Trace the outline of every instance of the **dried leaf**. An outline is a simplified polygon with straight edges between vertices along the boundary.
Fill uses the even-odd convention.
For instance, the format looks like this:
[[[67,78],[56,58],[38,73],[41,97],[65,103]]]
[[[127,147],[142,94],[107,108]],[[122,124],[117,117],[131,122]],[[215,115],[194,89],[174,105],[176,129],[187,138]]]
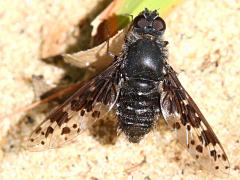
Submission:
[[[85,68],[89,66],[90,66],[94,68],[100,68],[104,66],[105,67],[112,62],[112,58],[110,56],[107,51],[107,42],[105,42],[101,44],[91,49],[90,49],[72,54],[65,54],[63,55],[64,59],[64,61],[80,68]],[[113,37],[109,39],[109,52],[116,55],[121,51],[122,45],[124,41],[125,32],[128,28],[125,29],[120,31]]]

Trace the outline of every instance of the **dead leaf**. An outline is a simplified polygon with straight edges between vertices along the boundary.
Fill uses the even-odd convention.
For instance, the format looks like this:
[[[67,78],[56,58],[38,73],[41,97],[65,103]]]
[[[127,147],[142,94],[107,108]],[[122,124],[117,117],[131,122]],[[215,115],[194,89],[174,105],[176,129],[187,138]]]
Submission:
[[[91,49],[86,50],[71,54],[65,54],[63,55],[64,59],[64,61],[80,68],[85,68],[90,66],[95,69],[100,69],[107,66],[108,65],[112,62],[112,58],[107,52],[107,41]],[[128,29],[129,28],[125,28],[117,33],[116,35],[109,39],[109,50],[112,54],[117,55],[121,52],[122,46],[124,42],[124,40],[125,34]]]

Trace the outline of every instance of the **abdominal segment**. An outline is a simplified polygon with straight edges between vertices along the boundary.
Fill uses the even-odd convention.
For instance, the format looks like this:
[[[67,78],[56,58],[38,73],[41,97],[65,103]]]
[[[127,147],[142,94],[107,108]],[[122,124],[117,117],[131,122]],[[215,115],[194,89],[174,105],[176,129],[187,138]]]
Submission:
[[[134,80],[126,82],[122,88],[118,99],[117,106],[117,114],[119,121],[119,128],[127,137],[130,142],[134,143],[138,143],[144,135],[150,132],[154,125],[155,117],[159,112],[159,92],[155,91],[151,82],[145,81],[141,82],[141,80],[136,81]]]

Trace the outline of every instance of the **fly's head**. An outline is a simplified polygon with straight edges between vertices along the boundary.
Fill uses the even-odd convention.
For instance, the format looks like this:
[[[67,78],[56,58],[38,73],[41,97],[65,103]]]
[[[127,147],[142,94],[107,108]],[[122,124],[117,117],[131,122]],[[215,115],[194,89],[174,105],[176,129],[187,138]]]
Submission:
[[[166,28],[166,25],[164,21],[159,15],[157,11],[158,10],[150,11],[147,9],[146,9],[143,11],[135,18],[134,19],[132,23],[132,31],[140,35],[145,36],[157,37],[161,36],[164,32]]]

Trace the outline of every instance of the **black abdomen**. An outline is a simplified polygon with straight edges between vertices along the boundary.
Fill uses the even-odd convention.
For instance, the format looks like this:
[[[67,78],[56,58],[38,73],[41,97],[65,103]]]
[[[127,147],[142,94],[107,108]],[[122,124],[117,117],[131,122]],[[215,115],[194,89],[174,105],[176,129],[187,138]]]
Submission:
[[[139,142],[142,137],[150,131],[153,127],[156,115],[159,113],[159,94],[155,86],[154,81],[145,80],[141,79],[130,79],[125,81],[121,89],[117,104],[117,113],[119,121],[119,127],[126,135],[130,142],[136,143]]]

